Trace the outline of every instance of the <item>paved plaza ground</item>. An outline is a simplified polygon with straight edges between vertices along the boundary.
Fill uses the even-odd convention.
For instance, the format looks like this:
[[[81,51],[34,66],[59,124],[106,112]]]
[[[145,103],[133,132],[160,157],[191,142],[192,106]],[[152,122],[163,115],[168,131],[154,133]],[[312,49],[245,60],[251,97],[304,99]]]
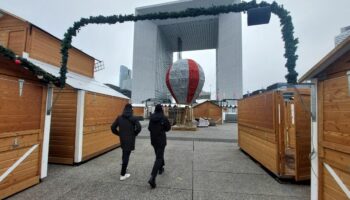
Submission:
[[[168,133],[168,144],[165,154],[166,169],[163,175],[157,176],[157,189],[151,189],[147,182],[154,160],[154,153],[149,140],[149,133],[145,127],[137,139],[136,150],[131,154],[129,168],[130,178],[123,182],[119,181],[119,174],[121,165],[121,148],[116,149],[89,161],[79,166],[49,165],[48,177],[42,181],[42,183],[13,196],[9,199],[90,199],[148,199],[152,200],[163,199],[172,199],[177,200],[188,199],[207,199],[212,200],[220,199],[235,200],[256,199],[263,200],[310,199],[310,186],[303,184],[280,184],[257,164],[246,155],[240,151],[237,145],[237,129],[236,124],[226,124],[218,127],[202,128],[195,132],[172,131]]]

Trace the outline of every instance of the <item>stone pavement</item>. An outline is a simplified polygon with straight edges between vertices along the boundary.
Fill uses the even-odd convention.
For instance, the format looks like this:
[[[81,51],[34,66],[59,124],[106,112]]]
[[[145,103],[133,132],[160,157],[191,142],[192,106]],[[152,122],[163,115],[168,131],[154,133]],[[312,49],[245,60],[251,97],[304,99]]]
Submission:
[[[199,131],[187,131],[189,132],[181,131],[175,131],[168,133],[168,139],[176,140],[195,141],[216,141],[237,143],[238,136],[237,133],[237,129],[236,124],[228,124],[224,125],[219,125],[216,127],[200,128],[196,129]],[[142,131],[139,138],[148,138],[149,136],[149,132],[147,131]],[[144,130],[147,130],[148,120],[144,120],[146,121],[141,121],[141,124]]]
[[[121,156],[121,149],[119,148],[78,166],[50,165],[48,176],[42,183],[12,197],[9,199],[140,199],[148,199],[152,200],[163,199],[172,199],[176,200],[189,199],[225,199],[229,200],[254,199],[274,199],[278,200],[291,199],[309,199],[310,189],[308,185],[286,184],[280,184],[268,174],[257,164],[239,150],[237,143],[231,141],[237,140],[237,130],[235,124],[228,124],[216,127],[203,128],[196,132],[170,132],[165,155],[166,166],[164,175],[157,176],[157,189],[151,189],[147,183],[154,159],[154,153],[150,143],[148,134],[145,128],[138,138],[135,152],[131,154],[129,168],[130,178],[123,182],[119,181],[119,176]]]

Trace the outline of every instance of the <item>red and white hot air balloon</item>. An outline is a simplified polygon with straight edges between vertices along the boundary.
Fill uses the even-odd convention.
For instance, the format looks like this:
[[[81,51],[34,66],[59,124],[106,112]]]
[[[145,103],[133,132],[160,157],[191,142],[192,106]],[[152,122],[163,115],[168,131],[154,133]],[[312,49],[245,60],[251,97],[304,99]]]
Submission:
[[[180,59],[171,66],[169,68],[166,75],[166,84],[171,94],[175,100],[179,104],[192,104],[196,99],[202,90],[205,80],[205,76],[203,71],[200,65],[193,60],[189,59]]]

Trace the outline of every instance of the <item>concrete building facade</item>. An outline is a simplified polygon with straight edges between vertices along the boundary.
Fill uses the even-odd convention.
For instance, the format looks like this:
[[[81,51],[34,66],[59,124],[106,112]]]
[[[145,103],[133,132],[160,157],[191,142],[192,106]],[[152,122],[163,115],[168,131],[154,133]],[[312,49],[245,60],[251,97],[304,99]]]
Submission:
[[[188,51],[210,49],[216,49],[216,93],[218,99],[239,98],[242,96],[242,38],[241,17],[241,13],[231,13],[229,14],[221,14],[217,16],[203,16],[192,18],[187,18],[164,20],[140,21],[135,23],[134,32],[133,67],[132,92],[132,103],[139,103],[149,98],[154,98],[165,99],[170,97],[169,93],[165,83],[165,77],[168,67],[172,64],[173,58],[173,53],[178,51],[178,38],[182,38],[182,51]],[[136,9],[136,14],[144,14],[157,12],[180,11],[187,9],[185,8],[209,7],[213,5],[224,5],[236,3],[240,3],[240,0],[185,0],[137,8]]]
[[[350,26],[346,26],[346,27],[341,28],[341,33],[335,37],[335,46],[339,45],[342,42],[349,37],[350,37]]]
[[[120,88],[126,90],[130,90],[131,92],[132,86],[132,80],[131,76],[132,72],[130,69],[123,65],[120,66],[119,81],[119,86]]]
[[[210,100],[211,98],[211,93],[210,92],[202,91],[199,95],[197,99],[205,99]]]

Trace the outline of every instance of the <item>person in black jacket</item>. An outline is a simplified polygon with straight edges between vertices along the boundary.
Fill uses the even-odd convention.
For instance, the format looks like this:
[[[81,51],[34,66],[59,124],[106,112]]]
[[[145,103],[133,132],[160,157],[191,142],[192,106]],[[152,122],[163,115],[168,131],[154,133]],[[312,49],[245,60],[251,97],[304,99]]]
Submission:
[[[122,115],[117,117],[117,118],[114,122],[111,127],[112,132],[120,137],[120,141],[122,150],[122,166],[120,175],[120,179],[121,181],[125,180],[130,177],[130,174],[126,172],[131,152],[135,149],[135,141],[136,137],[141,130],[141,126],[139,122],[133,115],[132,105],[131,104],[127,104],[124,108],[123,113]]]
[[[156,177],[158,173],[161,174],[164,172],[164,164],[165,166],[164,157],[164,152],[167,142],[166,136],[166,132],[170,130],[171,126],[168,119],[167,118],[164,114],[162,107],[159,103],[158,105],[156,105],[154,114],[151,115],[149,124],[148,129],[150,132],[151,143],[154,149],[156,157],[153,168],[151,173],[151,177],[148,182],[151,186],[153,188],[157,187],[156,186]]]

